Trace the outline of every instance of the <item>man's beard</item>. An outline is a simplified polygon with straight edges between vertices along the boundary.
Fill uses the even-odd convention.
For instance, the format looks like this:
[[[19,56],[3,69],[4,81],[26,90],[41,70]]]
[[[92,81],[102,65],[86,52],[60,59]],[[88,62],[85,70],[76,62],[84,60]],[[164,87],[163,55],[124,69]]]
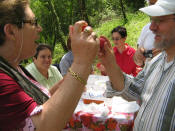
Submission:
[[[172,38],[168,40],[167,41],[165,37],[164,36],[160,42],[158,42],[154,41],[154,47],[157,49],[164,50],[170,47],[174,44],[175,44],[175,39],[173,38]]]

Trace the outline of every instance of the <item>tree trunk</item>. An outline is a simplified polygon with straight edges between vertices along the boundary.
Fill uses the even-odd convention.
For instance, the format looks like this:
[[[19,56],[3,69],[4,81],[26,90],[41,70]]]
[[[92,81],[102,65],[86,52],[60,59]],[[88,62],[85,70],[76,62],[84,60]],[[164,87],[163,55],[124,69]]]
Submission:
[[[82,20],[83,19],[84,20],[90,25],[90,23],[87,13],[86,8],[86,4],[85,0],[78,0],[79,7],[80,5],[79,12]]]
[[[55,30],[56,28],[54,35],[55,39],[53,45],[52,43],[53,47],[54,50],[55,45],[57,41],[58,40],[61,44],[65,52],[66,51],[67,51],[66,43],[65,42],[64,37],[63,39],[64,34],[61,29],[61,24],[60,26],[59,18],[54,7],[54,3],[53,5],[52,0],[49,0],[47,1],[50,7],[51,7],[51,12],[53,13],[53,17],[54,15],[56,19],[56,25]]]
[[[124,23],[127,23],[128,20],[127,19],[124,6],[123,3],[123,2],[124,1],[120,0],[121,9],[124,21]]]
[[[87,12],[86,7],[86,2],[85,1],[87,0],[82,0],[82,9],[83,17],[88,24],[90,25],[90,23]]]

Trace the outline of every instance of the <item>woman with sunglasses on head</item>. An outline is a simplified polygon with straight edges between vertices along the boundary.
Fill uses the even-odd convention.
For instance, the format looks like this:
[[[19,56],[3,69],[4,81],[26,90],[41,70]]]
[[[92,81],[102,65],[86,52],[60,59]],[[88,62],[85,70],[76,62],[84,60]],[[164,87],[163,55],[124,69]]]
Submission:
[[[59,131],[63,129],[66,123],[71,116],[79,100],[83,91],[89,74],[91,70],[91,66],[94,60],[99,49],[99,44],[98,39],[95,39],[95,34],[91,30],[87,32],[82,32],[82,27],[88,24],[84,21],[79,21],[69,28],[72,45],[72,51],[74,55],[74,59],[73,63],[63,81],[55,84],[51,89],[52,92],[43,91],[42,89],[28,72],[18,65],[23,60],[34,56],[37,45],[35,41],[39,38],[39,34],[42,30],[41,26],[37,24],[34,14],[29,6],[29,0],[1,0],[0,3],[0,68],[0,131],[15,131],[20,130],[31,131],[35,130],[40,131]],[[88,55],[86,55],[90,52],[88,51],[92,52]]]
[[[135,52],[135,49],[131,47],[126,43],[125,43],[127,36],[127,32],[126,28],[121,26],[118,26],[111,31],[112,39],[115,45],[113,49],[115,55],[116,61],[117,65],[118,64],[122,71],[126,73],[127,74],[131,75],[135,77],[138,73],[140,69],[140,67],[136,65],[133,59],[133,56]],[[106,72],[104,66],[101,64],[99,64],[97,65],[99,69],[100,69],[102,74],[106,74]]]
[[[42,85],[46,88],[49,89],[57,82],[61,80],[62,78],[62,76],[56,67],[51,65],[52,61],[52,50],[50,46],[45,44],[41,44],[36,48],[36,52],[33,58],[33,62],[30,64],[26,66],[26,68],[35,79],[36,80]]]

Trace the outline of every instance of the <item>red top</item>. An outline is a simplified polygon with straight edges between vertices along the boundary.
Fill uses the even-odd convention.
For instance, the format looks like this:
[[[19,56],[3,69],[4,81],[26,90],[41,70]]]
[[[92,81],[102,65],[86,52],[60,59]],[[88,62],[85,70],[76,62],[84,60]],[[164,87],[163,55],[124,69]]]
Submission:
[[[127,74],[131,75],[136,76],[138,72],[137,69],[137,67],[140,67],[136,65],[133,59],[133,56],[135,52],[135,49],[131,47],[126,43],[124,44],[128,46],[127,47],[122,53],[122,54],[118,51],[117,47],[114,47],[113,49],[115,56],[117,64],[118,64],[122,71],[126,73]]]
[[[0,130],[4,131],[8,131],[21,126],[19,125],[23,123],[26,118],[30,116],[30,114],[37,105],[37,104],[31,97],[27,95],[19,85],[9,76],[0,70]]]

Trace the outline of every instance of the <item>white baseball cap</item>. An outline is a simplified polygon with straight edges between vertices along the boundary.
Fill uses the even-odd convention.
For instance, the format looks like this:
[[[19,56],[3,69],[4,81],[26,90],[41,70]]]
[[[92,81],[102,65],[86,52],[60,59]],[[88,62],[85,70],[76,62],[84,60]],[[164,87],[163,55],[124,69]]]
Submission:
[[[168,15],[175,14],[175,0],[158,0],[155,4],[150,6],[139,9],[141,11],[145,13],[150,16],[163,16]]]

